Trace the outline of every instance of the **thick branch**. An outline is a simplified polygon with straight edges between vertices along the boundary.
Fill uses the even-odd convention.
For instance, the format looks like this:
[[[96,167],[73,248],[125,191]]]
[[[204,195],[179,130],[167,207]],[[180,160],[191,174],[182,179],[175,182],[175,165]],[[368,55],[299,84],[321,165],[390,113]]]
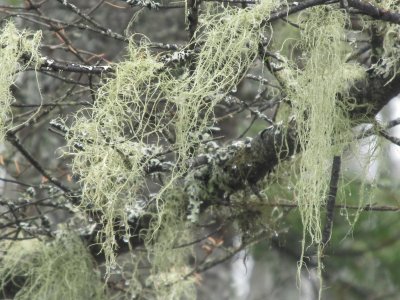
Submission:
[[[392,80],[388,84],[387,82],[388,80],[371,72],[366,79],[357,83],[352,89],[350,93],[350,97],[352,97],[359,106],[355,110],[350,113],[353,118],[362,117],[368,117],[372,118],[392,99],[397,96],[400,92],[400,76],[398,75]]]
[[[372,17],[372,18],[397,24],[400,24],[400,14],[396,12],[391,11],[382,9],[376,6],[369,2],[366,2],[358,0],[347,0],[349,7],[352,7],[358,9],[361,13]]]

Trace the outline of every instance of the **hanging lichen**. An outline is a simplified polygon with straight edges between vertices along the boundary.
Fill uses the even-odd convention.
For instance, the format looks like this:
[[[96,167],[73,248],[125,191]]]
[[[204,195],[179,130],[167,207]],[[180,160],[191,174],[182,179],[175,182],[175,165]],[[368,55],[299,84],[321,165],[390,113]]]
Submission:
[[[346,63],[346,55],[348,51],[344,44],[345,32],[345,15],[339,11],[316,8],[301,17],[302,36],[300,46],[304,53],[304,68],[295,75],[290,82],[288,92],[288,98],[292,100],[301,151],[301,159],[295,191],[303,224],[302,261],[308,238],[310,239],[309,243],[318,245],[319,278],[321,278],[321,266],[320,261],[322,236],[321,229],[321,207],[325,202],[328,192],[332,158],[334,154],[341,155],[344,146],[351,142],[350,133],[351,123],[345,112],[350,108],[346,101],[346,93],[353,82],[363,76],[364,72],[358,65]]]
[[[250,9],[227,9],[221,13],[213,14],[209,9],[201,21],[195,43],[202,46],[200,52],[194,55],[195,68],[186,67],[166,68],[158,57],[154,56],[145,45],[139,47],[132,41],[128,47],[128,54],[125,60],[114,65],[115,75],[107,80],[97,93],[97,99],[93,108],[79,111],[67,135],[68,145],[73,158],[73,171],[79,175],[82,186],[82,207],[100,213],[104,227],[99,236],[107,262],[107,274],[116,264],[114,252],[117,246],[114,229],[117,221],[128,229],[128,211],[134,212],[135,217],[140,217],[144,210],[138,210],[138,199],[146,197],[144,189],[147,170],[155,169],[169,171],[170,175],[153,198],[157,212],[154,216],[157,220],[152,232],[148,231],[150,237],[155,236],[163,218],[163,194],[186,172],[188,159],[196,153],[196,147],[201,141],[201,136],[212,123],[214,106],[232,89],[237,85],[256,56],[260,39],[261,22],[266,19],[271,11],[280,1],[265,0]],[[161,154],[169,144],[174,149],[175,161],[173,165],[163,162]]]
[[[266,19],[273,8],[277,6],[277,1],[265,0],[251,9],[226,9],[221,13],[213,14],[209,11],[200,22],[200,26],[196,35],[198,44],[203,45],[197,58],[195,71],[183,81],[180,81],[171,94],[173,100],[177,105],[177,113],[176,132],[177,144],[182,146],[181,156],[198,140],[188,143],[188,137],[193,136],[192,132],[195,127],[200,133],[210,120],[215,105],[232,89],[236,86],[256,56],[260,40],[260,26],[262,21]]]
[[[14,242],[7,252],[2,258],[0,264],[0,286],[4,289],[6,285],[15,285],[19,289],[14,299],[29,300],[58,299],[74,300],[99,299],[105,299],[104,289],[99,275],[96,271],[90,256],[80,240],[76,236],[66,233],[61,235],[54,240],[48,242],[36,240],[32,240],[20,242]]]
[[[38,50],[41,38],[41,32],[39,31],[33,34],[26,31],[19,31],[12,22],[7,22],[1,30],[0,35],[0,109],[0,141],[1,143],[4,139],[6,131],[11,127],[12,123],[11,105],[14,99],[9,87],[15,82],[15,75],[17,71],[21,71],[28,67],[32,63],[38,64],[39,60],[39,54]]]

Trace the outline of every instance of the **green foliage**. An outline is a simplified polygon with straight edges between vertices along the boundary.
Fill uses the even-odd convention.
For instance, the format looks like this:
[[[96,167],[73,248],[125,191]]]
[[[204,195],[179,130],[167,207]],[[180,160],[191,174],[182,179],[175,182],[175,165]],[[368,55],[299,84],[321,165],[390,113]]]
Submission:
[[[36,300],[51,299],[81,300],[92,299],[105,299],[103,288],[99,275],[95,270],[91,257],[82,243],[77,237],[69,233],[65,233],[52,241],[47,242],[45,241],[33,240],[21,242],[14,242],[9,248],[5,256],[2,257],[0,264],[0,285],[4,289],[5,285],[11,282],[19,287],[19,291],[16,295],[16,299]]]
[[[23,4],[23,0],[8,0],[5,2],[8,2],[10,4],[15,5],[19,4]]]
[[[398,212],[386,212],[383,217],[381,212],[364,212],[360,214],[357,210],[346,210],[342,209],[336,211],[334,230],[332,234],[331,247],[326,253],[329,257],[324,263],[330,272],[341,273],[341,279],[354,285],[354,299],[365,299],[363,295],[356,292],[362,290],[371,295],[371,291],[382,293],[382,297],[386,299],[396,299],[396,288],[399,278],[398,265],[400,258],[398,254]],[[388,204],[398,205],[399,201],[398,190],[392,190],[385,187],[378,187],[359,181],[346,179],[343,190],[339,195],[339,201],[348,205],[358,206],[360,198],[364,197],[363,202],[373,205]],[[339,280],[334,291],[340,295],[340,289],[344,287]],[[357,217],[357,227],[350,221]],[[379,287],[377,291],[374,287]]]

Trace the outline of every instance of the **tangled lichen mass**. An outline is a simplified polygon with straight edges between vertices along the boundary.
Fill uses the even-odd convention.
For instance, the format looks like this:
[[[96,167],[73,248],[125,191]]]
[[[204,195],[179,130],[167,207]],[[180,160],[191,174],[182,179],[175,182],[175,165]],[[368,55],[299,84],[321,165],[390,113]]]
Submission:
[[[83,188],[82,206],[101,211],[105,225],[102,238],[103,246],[110,267],[115,264],[114,250],[117,246],[115,239],[114,224],[117,220],[123,221],[128,229],[127,207],[132,207],[140,195],[146,175],[146,166],[153,163],[163,164],[160,160],[152,160],[168,142],[176,149],[175,162],[168,180],[160,189],[155,197],[158,216],[164,214],[163,192],[169,189],[182,174],[186,173],[188,159],[194,155],[193,150],[200,142],[201,136],[213,122],[213,111],[216,104],[237,85],[255,58],[260,42],[260,24],[277,5],[277,1],[266,0],[248,10],[228,9],[216,14],[210,12],[205,15],[199,28],[195,43],[203,45],[196,57],[194,69],[186,68],[176,71],[165,68],[149,50],[146,46],[138,46],[132,41],[129,46],[126,60],[115,65],[115,76],[107,80],[97,94],[97,102],[93,108],[79,112],[70,131],[68,142],[74,158],[73,169],[80,175]],[[156,217],[155,222],[160,223],[163,217]],[[77,143],[81,146],[78,150],[74,150]],[[149,232],[150,237],[154,237],[155,232]]]

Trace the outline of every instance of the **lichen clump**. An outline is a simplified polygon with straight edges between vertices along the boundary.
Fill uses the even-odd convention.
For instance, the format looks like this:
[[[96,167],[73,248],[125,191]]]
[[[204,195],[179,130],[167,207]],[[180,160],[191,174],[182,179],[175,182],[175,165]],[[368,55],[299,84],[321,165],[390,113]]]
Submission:
[[[3,141],[7,130],[12,126],[12,118],[11,105],[14,99],[9,87],[15,82],[16,72],[25,69],[33,63],[37,65],[39,61],[39,48],[41,37],[41,31],[38,31],[33,34],[26,31],[19,31],[12,22],[7,22],[1,30],[0,35],[0,109],[0,142]]]
[[[109,267],[115,265],[113,252],[116,246],[116,242],[113,229],[115,220],[128,224],[128,210],[135,206],[137,200],[140,196],[145,177],[144,166],[148,165],[153,155],[157,154],[158,133],[163,129],[162,124],[166,117],[161,114],[168,113],[158,107],[162,94],[160,90],[160,85],[166,75],[156,73],[161,66],[145,47],[140,48],[131,44],[128,50],[128,56],[126,61],[115,65],[115,77],[107,81],[97,92],[97,100],[93,108],[79,112],[70,131],[69,146],[74,149],[73,156],[73,170],[80,175],[82,186],[81,207],[101,212],[103,226],[103,235],[98,238],[107,241],[102,245],[107,258]],[[154,141],[153,146],[145,144],[150,141]]]
[[[102,283],[98,272],[95,271],[94,264],[88,252],[78,237],[70,234],[62,234],[54,240],[48,242],[36,240],[31,240],[20,242],[14,242],[1,259],[0,264],[0,285],[3,289],[8,283],[18,287],[18,291],[14,298],[22,300],[65,299],[69,300],[106,299]]]
[[[136,206],[137,200],[146,197],[146,176],[150,169],[169,171],[153,200],[157,213],[153,214],[157,226],[152,226],[153,232],[148,231],[148,238],[154,238],[161,223],[164,205],[163,196],[187,170],[189,158],[196,154],[196,147],[201,141],[200,135],[213,123],[213,112],[215,105],[237,85],[255,58],[259,47],[261,24],[280,1],[265,0],[249,9],[226,9],[220,13],[215,13],[213,9],[208,9],[201,21],[196,36],[195,44],[202,46],[199,53],[193,53],[193,64],[173,67],[164,65],[158,57],[151,53],[145,42],[140,47],[133,42],[128,45],[128,54],[125,60],[114,65],[115,73],[112,77],[105,80],[103,87],[98,90],[95,105],[90,109],[84,109],[78,113],[67,135],[68,148],[73,158],[73,171],[79,175],[83,189],[82,196],[82,207],[101,213],[104,228],[99,238],[106,256],[109,273],[116,263],[113,252],[117,246],[115,238],[114,225],[118,222],[129,229],[127,210]],[[169,149],[174,149],[174,165],[164,163],[162,152]],[[143,212],[137,212],[135,217],[140,217]]]

